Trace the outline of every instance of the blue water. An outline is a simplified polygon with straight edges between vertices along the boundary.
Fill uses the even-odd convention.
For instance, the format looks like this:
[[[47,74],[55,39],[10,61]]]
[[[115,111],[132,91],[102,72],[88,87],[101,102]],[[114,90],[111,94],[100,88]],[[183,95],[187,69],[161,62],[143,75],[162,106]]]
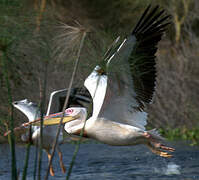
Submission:
[[[173,153],[174,157],[169,159],[163,158],[152,154],[144,145],[123,147],[115,147],[102,144],[91,143],[87,144],[81,144],[80,148],[71,176],[70,180],[133,180],[131,179],[140,180],[155,180],[159,179],[164,180],[199,180],[199,146],[192,147],[187,145],[186,143],[176,143],[169,144],[177,150]],[[10,179],[11,173],[11,168],[10,151],[8,145],[2,144],[4,145],[0,145],[0,180]],[[65,144],[61,146],[64,163],[67,169],[68,168],[75,148],[75,144]],[[25,146],[16,146],[18,172],[21,176],[26,152]],[[53,163],[55,174],[54,178],[49,176],[49,180],[59,180],[66,179],[66,175],[62,174],[59,165],[58,156],[56,153]],[[35,148],[31,146],[31,157],[29,162],[28,175],[28,180],[33,179],[33,172],[35,152]],[[45,152],[43,152],[42,167],[42,179],[44,179],[46,172],[48,160]]]

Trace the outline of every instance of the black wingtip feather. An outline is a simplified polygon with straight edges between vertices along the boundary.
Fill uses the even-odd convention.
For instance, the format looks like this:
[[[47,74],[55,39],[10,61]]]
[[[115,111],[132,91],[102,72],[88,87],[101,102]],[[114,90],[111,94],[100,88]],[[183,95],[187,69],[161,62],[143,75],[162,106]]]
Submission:
[[[151,28],[149,27],[153,26],[153,22],[161,16],[164,12],[164,10],[161,11],[156,15],[152,18],[151,19],[148,23],[147,23],[139,30],[140,32],[145,29],[147,28]],[[139,32],[138,31],[138,33],[139,33]]]
[[[131,34],[136,37],[136,44],[134,50],[133,50],[131,59],[129,61],[133,78],[134,86],[137,96],[138,100],[144,103],[150,103],[153,97],[155,89],[156,73],[156,69],[155,54],[157,50],[157,45],[165,31],[166,27],[171,23],[167,20],[172,16],[166,15],[164,10],[159,10],[159,6],[155,6],[152,10],[150,4],[146,9]]]
[[[144,18],[151,6],[151,4],[149,4],[147,8],[145,10],[137,24],[134,29],[132,33],[133,34],[136,32],[140,25],[140,24]]]
[[[159,5],[155,6],[150,12],[151,5],[149,5],[146,9],[143,14],[139,20],[137,24],[132,32],[132,36],[133,35],[137,36],[135,35],[142,33],[142,31],[146,31],[145,30],[150,28],[151,27],[157,26],[167,19],[169,19],[171,16],[168,15],[159,20],[159,17],[160,19],[163,14],[164,14],[165,10],[161,10],[159,13],[158,8],[159,10]]]

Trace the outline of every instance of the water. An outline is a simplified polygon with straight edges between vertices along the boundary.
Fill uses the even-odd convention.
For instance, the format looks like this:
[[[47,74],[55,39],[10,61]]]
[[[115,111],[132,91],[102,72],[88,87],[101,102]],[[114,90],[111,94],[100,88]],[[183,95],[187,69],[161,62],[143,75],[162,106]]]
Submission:
[[[71,176],[70,180],[133,180],[131,179],[140,180],[178,180],[199,180],[199,147],[191,147],[184,143],[178,143],[169,144],[176,149],[176,151],[173,158],[167,159],[154,155],[144,145],[123,147],[114,147],[102,144],[97,144],[93,143],[87,144],[81,144],[79,152]],[[0,180],[10,179],[10,168],[11,166],[9,146],[4,144],[0,146]],[[63,153],[63,158],[66,168],[68,167],[75,147],[73,144],[65,144],[60,147]],[[16,146],[17,164],[19,174],[22,174],[23,165],[25,157],[25,146]],[[53,164],[55,172],[55,177],[49,177],[50,180],[60,180],[65,179],[66,175],[62,174],[59,166],[58,155],[56,154]],[[33,172],[35,152],[35,148],[31,147],[31,157],[29,163],[28,176],[28,180],[33,179]],[[45,177],[48,162],[46,154],[43,152],[42,167],[42,178]]]

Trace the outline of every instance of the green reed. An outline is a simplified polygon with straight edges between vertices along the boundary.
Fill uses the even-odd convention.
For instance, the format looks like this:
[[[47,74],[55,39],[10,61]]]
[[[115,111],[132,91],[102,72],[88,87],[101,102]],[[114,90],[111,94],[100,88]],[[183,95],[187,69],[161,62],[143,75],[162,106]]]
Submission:
[[[13,132],[14,126],[13,111],[12,100],[12,96],[10,84],[9,80],[8,69],[8,61],[10,60],[8,56],[7,55],[7,49],[10,43],[6,44],[7,39],[4,39],[4,44],[5,46],[1,48],[2,57],[2,61],[1,59],[2,64],[3,74],[6,84],[8,98],[8,102],[10,110],[9,121],[9,128],[11,132],[9,136],[7,137],[9,138],[8,142],[10,142],[11,155],[12,161],[11,165],[12,173],[12,179],[15,180],[17,179],[17,169],[16,160],[15,147],[15,143],[14,130]]]
[[[29,128],[29,143],[27,145],[26,150],[26,154],[24,166],[23,171],[22,180],[26,180],[28,166],[29,158],[31,144],[32,138],[31,125]]]
[[[46,99],[46,94],[47,78],[47,73],[48,61],[45,62],[44,78],[43,87],[43,91],[41,90],[42,91],[41,94],[41,101],[40,110],[41,114],[40,129],[40,137],[39,150],[38,165],[38,179],[40,180],[41,178],[42,161],[42,157],[43,147],[42,149],[43,143],[43,124],[44,110],[44,106]]]
[[[199,145],[199,126],[197,126],[193,128],[188,128],[185,126],[178,128],[170,128],[164,129],[160,128],[160,130],[159,130],[161,134],[169,140],[173,141],[176,140],[182,140],[189,141],[191,146],[195,145]]]
[[[76,73],[79,62],[79,60],[81,52],[84,42],[86,35],[86,31],[83,29],[75,28],[75,35],[76,33],[81,36],[80,44],[78,50],[73,71],[70,82],[67,93],[66,97],[62,111],[63,113],[61,114],[63,114],[60,121],[59,125],[58,125],[56,137],[54,142],[53,145],[51,157],[49,161],[48,168],[45,178],[45,180],[47,180],[49,175],[50,166],[51,166],[55,151],[58,140],[59,135],[60,133],[61,127],[63,120],[64,116],[64,112],[67,106],[68,102],[72,87],[73,83]],[[67,28],[69,27],[68,25]]]

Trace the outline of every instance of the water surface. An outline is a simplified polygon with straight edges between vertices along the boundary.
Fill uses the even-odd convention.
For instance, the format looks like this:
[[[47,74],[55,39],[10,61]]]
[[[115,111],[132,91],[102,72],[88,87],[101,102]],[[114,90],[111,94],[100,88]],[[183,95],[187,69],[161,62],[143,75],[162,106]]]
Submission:
[[[172,147],[177,148],[173,158],[167,159],[154,155],[144,145],[121,147],[115,147],[102,144],[91,143],[87,144],[81,144],[79,152],[71,176],[70,180],[133,180],[131,179],[140,180],[169,180],[167,179],[176,180],[199,180],[199,146],[192,147],[185,143],[180,142],[170,144]],[[10,179],[11,160],[10,155],[9,145],[5,144],[0,144],[0,180]],[[65,144],[60,147],[63,153],[63,159],[66,167],[68,169],[75,146],[74,144]],[[16,145],[17,163],[19,174],[22,174],[23,165],[26,151],[25,146]],[[55,173],[55,177],[49,177],[50,180],[64,180],[66,175],[62,174],[59,166],[58,155],[56,155],[53,162]],[[29,180],[33,179],[35,148],[31,146],[31,157],[29,161],[28,176]],[[42,180],[45,177],[48,160],[44,151],[42,162]]]

